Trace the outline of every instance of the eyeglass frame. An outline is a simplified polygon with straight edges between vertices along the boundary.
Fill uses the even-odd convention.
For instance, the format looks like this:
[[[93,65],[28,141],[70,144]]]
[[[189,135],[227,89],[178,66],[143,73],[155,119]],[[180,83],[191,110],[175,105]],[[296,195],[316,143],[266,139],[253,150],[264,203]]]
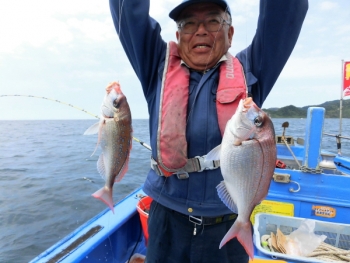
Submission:
[[[203,24],[204,28],[210,32],[216,32],[218,31],[226,24],[230,26],[231,26],[231,21],[227,21],[227,20],[220,16],[217,17],[221,19],[221,20],[219,28],[217,30],[211,31],[208,29],[207,28],[205,23],[206,19],[211,18],[209,17],[203,20],[199,20],[197,26],[196,30],[190,33],[185,33],[184,31],[184,34],[193,34],[198,31],[200,24]],[[180,24],[184,21],[190,18],[185,18],[176,23],[177,24],[178,30],[181,31],[183,30],[183,26]]]

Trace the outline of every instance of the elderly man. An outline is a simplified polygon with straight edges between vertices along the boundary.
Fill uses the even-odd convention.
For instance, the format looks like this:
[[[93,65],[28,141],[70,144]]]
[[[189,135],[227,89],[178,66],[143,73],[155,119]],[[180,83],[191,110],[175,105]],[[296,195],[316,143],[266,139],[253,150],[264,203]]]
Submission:
[[[220,241],[234,222],[237,215],[227,208],[219,198],[215,187],[223,180],[218,163],[204,163],[202,156],[221,143],[223,131],[227,120],[234,114],[239,99],[251,96],[256,104],[260,107],[271,90],[290,55],[297,41],[308,6],[307,0],[261,0],[259,17],[256,34],[249,46],[234,57],[228,53],[234,32],[231,22],[231,12],[226,0],[185,0],[171,11],[169,15],[177,24],[176,42],[165,43],[160,34],[161,29],[159,24],[149,16],[149,0],[110,0],[111,13],[123,47],[142,85],[144,95],[148,103],[150,134],[150,140],[152,148],[151,168],[144,185],[144,192],[153,198],[149,219],[149,236],[146,259],[147,263],[164,262],[199,262],[248,262],[249,257],[237,239],[230,240],[223,248],[219,249]]]

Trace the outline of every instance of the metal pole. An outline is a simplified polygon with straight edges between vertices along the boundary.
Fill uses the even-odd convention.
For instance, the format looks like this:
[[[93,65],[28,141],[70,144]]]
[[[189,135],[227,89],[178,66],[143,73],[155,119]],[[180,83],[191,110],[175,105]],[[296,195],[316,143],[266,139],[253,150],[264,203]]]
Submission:
[[[340,103],[340,107],[339,112],[340,110],[340,117],[339,115],[340,120],[339,127],[339,134],[337,138],[336,137],[337,141],[338,154],[341,155],[341,142],[342,124],[342,109],[343,91],[343,78],[344,80],[343,72],[343,68],[344,60],[341,60],[341,87],[340,92],[341,90]]]

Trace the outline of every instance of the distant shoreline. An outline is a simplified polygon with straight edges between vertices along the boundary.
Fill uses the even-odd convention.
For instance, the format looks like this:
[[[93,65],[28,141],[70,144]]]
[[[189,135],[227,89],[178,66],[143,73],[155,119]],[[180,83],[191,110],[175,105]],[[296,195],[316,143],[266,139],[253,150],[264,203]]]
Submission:
[[[291,105],[279,108],[274,108],[262,109],[267,113],[268,113],[271,118],[306,118],[307,114],[308,107],[321,107],[325,108],[325,118],[333,118],[335,119],[340,117],[340,111],[339,113],[340,104],[340,100],[333,100],[335,101],[330,101],[323,103],[319,105],[311,105],[302,107],[298,107]],[[345,118],[350,118],[350,100],[342,100],[342,118],[347,119]]]

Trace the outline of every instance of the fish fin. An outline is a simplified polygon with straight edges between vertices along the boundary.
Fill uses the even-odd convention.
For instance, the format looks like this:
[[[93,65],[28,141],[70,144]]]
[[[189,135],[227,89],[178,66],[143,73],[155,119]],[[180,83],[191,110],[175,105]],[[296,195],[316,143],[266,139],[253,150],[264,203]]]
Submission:
[[[250,221],[246,222],[242,222],[237,219],[235,222],[231,227],[222,240],[220,244],[219,249],[220,249],[230,240],[236,237],[238,240],[242,245],[249,256],[252,260],[254,257],[254,250],[252,234],[251,226]]]
[[[85,131],[83,135],[88,135],[97,134],[99,130],[99,128],[100,122],[98,122],[96,123],[91,126]]]
[[[114,182],[118,182],[122,180],[122,179],[126,173],[128,169],[128,163],[129,157],[128,157],[124,164],[124,165],[121,170],[118,176],[116,177]]]
[[[114,208],[113,203],[112,190],[105,187],[104,187],[100,189],[99,190],[92,194],[92,196],[102,201],[112,210],[112,211],[114,215]]]
[[[99,144],[100,144],[101,138],[101,132],[104,121],[105,121],[104,118],[101,118],[99,122],[96,123],[91,126],[85,131],[83,135],[90,135],[98,133],[98,140],[96,144],[95,148],[91,156],[93,156],[97,149]]]
[[[218,184],[216,188],[218,193],[218,194],[223,203],[231,210],[235,213],[239,212],[238,211],[237,207],[234,201],[231,197],[231,196],[227,190],[226,185],[224,181],[221,181],[219,185]]]
[[[205,160],[211,161],[220,160],[221,144],[219,145],[213,149],[205,156]]]
[[[97,169],[102,178],[106,181],[106,174],[104,162],[104,156],[102,152],[97,162]]]

